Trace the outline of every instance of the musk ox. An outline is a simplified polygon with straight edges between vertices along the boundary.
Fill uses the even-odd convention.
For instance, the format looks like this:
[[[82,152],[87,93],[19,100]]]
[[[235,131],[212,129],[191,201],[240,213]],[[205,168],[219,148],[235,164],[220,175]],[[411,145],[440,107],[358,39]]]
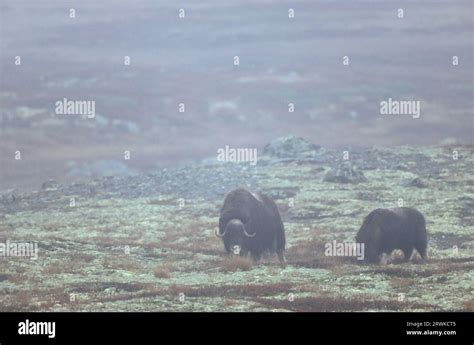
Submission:
[[[215,235],[223,239],[224,246],[227,253],[231,255],[236,254],[245,257],[250,253],[254,261],[258,261],[264,253],[277,253],[280,262],[284,263],[285,238],[284,227],[277,207],[274,201],[263,194],[259,193],[254,194],[244,189],[239,188],[228,193],[225,198],[224,203],[220,212],[219,225]]]
[[[425,218],[420,212],[415,209],[406,207],[386,209],[376,209],[370,213],[364,220],[362,225],[356,236],[356,243],[364,243],[365,261],[372,263],[378,263],[380,255],[384,253],[390,255],[394,249],[399,249],[403,251],[405,261],[409,260],[415,248],[424,260],[427,256],[427,233],[425,225]]]

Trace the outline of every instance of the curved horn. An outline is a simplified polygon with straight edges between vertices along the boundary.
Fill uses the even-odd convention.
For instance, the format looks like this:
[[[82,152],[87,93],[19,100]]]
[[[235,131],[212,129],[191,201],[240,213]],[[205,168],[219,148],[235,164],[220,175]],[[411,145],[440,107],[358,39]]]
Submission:
[[[244,233],[247,237],[251,238],[255,236],[256,236],[256,232],[253,234],[246,233],[248,232],[245,230],[245,227],[243,231]]]
[[[244,226],[243,231],[245,235],[246,236],[250,238],[252,238],[256,236],[256,232],[252,234],[250,234],[246,231],[246,227],[250,224],[251,224],[251,218],[250,218],[245,222]]]
[[[217,228],[215,232],[216,236],[220,238],[224,237],[226,233],[226,232],[225,230],[223,234],[220,234],[219,228]]]

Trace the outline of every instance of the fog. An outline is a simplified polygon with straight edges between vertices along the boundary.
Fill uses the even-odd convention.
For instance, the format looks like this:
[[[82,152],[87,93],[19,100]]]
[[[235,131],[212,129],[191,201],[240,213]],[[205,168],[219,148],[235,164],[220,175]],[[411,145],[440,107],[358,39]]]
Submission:
[[[278,137],[290,135],[301,136],[318,145],[339,149],[354,149],[374,146],[472,144],[473,130],[472,1],[430,1],[429,7],[422,1],[392,2],[366,1],[335,3],[327,1],[213,1],[175,3],[168,1],[102,2],[3,1],[1,5],[0,43],[1,57],[0,188],[38,187],[46,179],[68,181],[103,173],[103,169],[120,174],[133,173],[215,157],[218,149],[226,146],[262,149],[265,144]],[[94,117],[57,112],[57,102],[65,99],[75,101],[94,101]],[[381,114],[381,102],[389,101],[412,101],[419,105],[419,114]],[[14,160],[19,150],[22,159]],[[126,150],[131,158],[124,160]],[[403,9],[402,19],[398,9]]]

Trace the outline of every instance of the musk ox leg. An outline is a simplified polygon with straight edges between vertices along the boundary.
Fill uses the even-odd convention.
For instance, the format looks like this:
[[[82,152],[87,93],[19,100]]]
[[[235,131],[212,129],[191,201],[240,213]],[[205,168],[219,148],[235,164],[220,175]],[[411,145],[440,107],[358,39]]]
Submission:
[[[286,240],[285,235],[283,224],[280,220],[280,223],[277,230],[276,239],[276,251],[279,252],[283,252],[285,249]]]
[[[276,238],[276,252],[278,256],[278,258],[281,264],[285,266],[286,262],[284,255],[286,241],[284,229],[282,222],[280,222]]]
[[[411,257],[413,254],[413,247],[404,247],[406,248],[401,248],[401,249],[403,253],[404,258],[403,259],[404,262],[409,261]]]
[[[425,260],[427,259],[427,247],[426,243],[422,243],[424,244],[416,244],[416,246],[415,247],[418,252],[424,261]]]
[[[404,262],[405,262],[409,261],[413,253],[413,248],[403,248],[402,251],[404,255]]]
[[[279,261],[282,265],[286,265],[286,260],[284,254],[284,252],[282,251],[277,251],[277,253]]]
[[[425,260],[427,259],[427,242],[426,237],[422,238],[418,238],[415,244],[415,248],[418,252],[424,261]]]
[[[287,263],[286,262],[284,255],[284,246],[285,248],[284,242],[282,246],[281,244],[281,240],[278,239],[278,236],[276,236],[274,240],[273,249],[272,251],[277,253],[278,258],[280,263],[283,264]]]
[[[258,263],[259,262],[261,258],[261,254],[259,253],[251,253],[252,258],[255,263]]]
[[[427,234],[425,218],[422,216],[417,227],[415,244],[415,248],[423,259],[426,260],[427,258]]]
[[[382,265],[387,265],[389,263],[390,255],[385,253],[382,253],[378,260],[378,261],[373,262]]]

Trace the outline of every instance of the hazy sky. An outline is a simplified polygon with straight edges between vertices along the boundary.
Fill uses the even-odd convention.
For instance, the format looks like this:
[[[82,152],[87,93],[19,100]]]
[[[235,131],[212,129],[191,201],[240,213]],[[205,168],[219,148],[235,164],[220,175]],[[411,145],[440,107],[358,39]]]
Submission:
[[[1,1],[0,44],[1,92],[0,157],[2,185],[13,186],[50,177],[66,177],[74,166],[101,160],[121,160],[125,149],[133,150],[134,158],[130,163],[136,170],[188,160],[215,156],[216,150],[227,145],[262,148],[271,139],[290,134],[304,136],[316,144],[338,148],[366,147],[374,145],[429,145],[455,142],[472,143],[473,129],[472,1],[387,1],[334,2],[324,1],[213,1],[198,2],[144,1],[133,2],[101,1],[66,2]],[[94,116],[79,116],[56,112],[56,103],[65,100],[94,102]],[[13,153],[19,149],[26,160],[16,166],[12,161]],[[380,109],[387,102],[389,115]]]

